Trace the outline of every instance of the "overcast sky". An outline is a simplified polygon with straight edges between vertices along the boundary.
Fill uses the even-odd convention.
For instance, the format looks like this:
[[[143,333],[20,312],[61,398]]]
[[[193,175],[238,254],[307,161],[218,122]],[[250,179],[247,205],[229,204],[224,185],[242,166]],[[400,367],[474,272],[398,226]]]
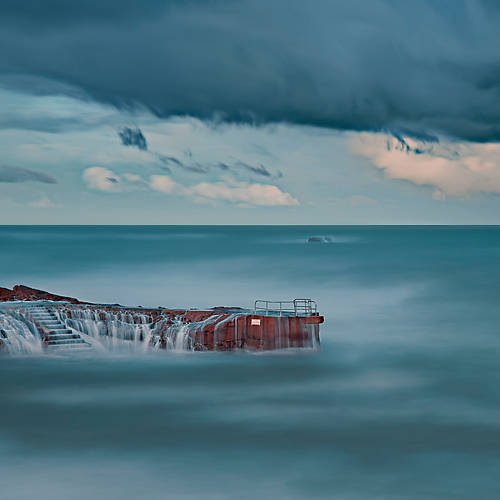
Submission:
[[[192,0],[144,1],[1,0],[0,13],[0,223],[247,224],[288,223],[315,224],[500,223],[500,4],[493,0],[364,0],[307,2],[292,0]]]

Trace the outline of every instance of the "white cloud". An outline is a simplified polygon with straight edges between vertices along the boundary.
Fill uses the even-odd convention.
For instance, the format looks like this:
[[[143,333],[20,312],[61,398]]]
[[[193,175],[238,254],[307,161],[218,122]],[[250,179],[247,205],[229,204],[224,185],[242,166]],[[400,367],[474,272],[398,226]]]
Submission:
[[[138,185],[142,184],[152,190],[166,194],[175,194],[192,198],[197,202],[203,202],[221,200],[227,201],[241,205],[262,206],[294,206],[299,205],[298,200],[288,193],[282,191],[274,185],[240,182],[228,177],[221,181],[200,183],[193,186],[187,186],[177,183],[170,177],[166,175],[151,175],[148,183],[140,175],[129,173],[123,174],[123,179],[111,170],[102,167],[94,166],[84,170],[83,177],[89,188],[107,192],[118,192],[127,189],[133,189],[133,185]]]
[[[89,188],[101,191],[110,192],[118,192],[122,190],[122,182],[120,177],[112,171],[108,169],[97,166],[84,169],[83,178]]]
[[[54,203],[45,195],[38,200],[30,203],[29,202],[29,206],[35,208],[45,209],[52,208],[56,208],[60,206]]]
[[[364,133],[356,135],[353,141],[353,148],[357,154],[368,158],[379,168],[383,169],[388,178],[393,179],[407,180],[415,184],[432,186],[436,188],[433,194],[433,199],[444,200],[447,195],[456,196],[464,196],[481,192],[490,193],[500,193],[500,143],[477,144],[473,143],[455,143],[444,141],[438,144],[428,144],[404,138],[403,142],[385,134]]]
[[[169,194],[173,193],[176,189],[177,185],[169,176],[163,175],[152,175],[150,178],[150,188],[156,191]]]
[[[122,175],[124,176],[123,177],[130,182],[141,183],[139,182],[144,182],[144,181],[141,176],[140,176],[136,174],[126,173]]]
[[[281,191],[277,186],[264,184],[250,183],[227,180],[213,183],[203,182],[198,184],[187,189],[187,193],[196,198],[200,199],[214,200],[218,199],[246,205],[265,206],[294,206],[299,205],[298,200],[286,192]]]
[[[129,173],[124,173],[123,178],[128,184],[128,189],[132,190],[143,189],[147,189],[150,187],[148,182],[141,176],[137,174]]]
[[[352,195],[350,199],[351,205],[354,207],[366,205],[372,205],[377,203],[377,201],[372,198],[369,197],[364,195]]]
[[[442,190],[436,189],[432,194],[432,198],[435,200],[444,201],[446,198],[446,194],[441,191]]]

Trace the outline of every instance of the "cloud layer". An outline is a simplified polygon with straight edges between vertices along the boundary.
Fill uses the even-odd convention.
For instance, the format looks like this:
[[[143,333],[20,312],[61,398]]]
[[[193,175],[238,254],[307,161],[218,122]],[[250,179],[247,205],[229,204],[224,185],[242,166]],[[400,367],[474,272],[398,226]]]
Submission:
[[[229,181],[222,181],[210,183],[206,182],[200,183],[188,189],[187,192],[196,198],[203,200],[223,200],[242,205],[267,206],[295,206],[299,205],[298,200],[288,193],[281,191],[277,186],[264,184]]]
[[[240,206],[299,206],[299,201],[290,194],[282,191],[276,185],[242,182],[227,177],[223,180],[212,182],[203,182],[191,186],[187,186],[177,183],[167,175],[151,175],[148,182],[136,174],[125,173],[121,176],[106,168],[95,166],[84,170],[83,179],[90,189],[106,192],[120,192],[138,188],[148,189],[165,194],[174,194],[180,196],[188,197],[200,202],[215,201],[219,200],[236,204]]]
[[[96,190],[108,192],[118,192],[122,190],[122,181],[120,177],[112,171],[106,168],[96,166],[85,169],[83,173],[83,179],[89,188]]]
[[[7,0],[0,3],[0,46],[9,48],[0,54],[0,73],[5,84],[37,92],[74,92],[80,88],[93,98],[120,106],[144,105],[159,115],[186,114],[229,121],[268,122],[283,121],[352,130],[387,130],[423,137],[439,133],[468,141],[500,141],[500,63],[497,55],[500,44],[500,5],[492,0],[423,0],[419,2],[399,2],[391,0],[336,2],[321,0],[311,3],[295,0],[150,1],[145,9],[143,1],[90,0],[84,3],[66,0],[48,0],[42,3]],[[25,75],[35,76],[30,82]]]
[[[0,166],[0,182],[7,183],[17,183],[33,181],[49,184],[56,184],[57,182],[55,178],[45,173],[20,167],[6,166]]]
[[[42,195],[40,199],[33,201],[29,203],[29,206],[33,208],[42,209],[59,208],[59,206],[50,200],[46,195]]]
[[[479,193],[491,193],[500,194],[500,143],[479,144],[473,143],[464,143],[460,144],[447,142],[432,144],[416,141],[409,138],[396,138],[382,134],[374,134],[364,133],[353,138],[353,148],[356,153],[369,159],[379,168],[383,169],[387,177],[391,179],[407,180],[415,184],[432,186],[436,188],[433,194],[434,199],[444,199],[447,195],[456,196],[466,196]]]

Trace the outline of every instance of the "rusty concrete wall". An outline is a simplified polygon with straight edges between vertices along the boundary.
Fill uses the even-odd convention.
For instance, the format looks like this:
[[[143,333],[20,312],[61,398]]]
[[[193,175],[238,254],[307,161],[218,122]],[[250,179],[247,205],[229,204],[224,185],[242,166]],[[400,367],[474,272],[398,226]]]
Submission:
[[[121,308],[110,306],[78,305],[63,305],[54,307],[63,307],[71,318],[72,309],[82,308],[95,310],[96,319],[105,320],[106,313],[113,313],[120,316],[120,320],[129,323],[141,323],[145,315],[152,325],[161,323],[167,327],[175,322],[189,325],[188,333],[194,350],[206,350],[229,351],[243,349],[254,351],[266,351],[291,348],[310,348],[320,345],[319,324],[323,322],[323,316],[273,316],[257,315],[242,311],[227,311],[222,308],[214,310],[201,311],[197,310],[181,310]]]

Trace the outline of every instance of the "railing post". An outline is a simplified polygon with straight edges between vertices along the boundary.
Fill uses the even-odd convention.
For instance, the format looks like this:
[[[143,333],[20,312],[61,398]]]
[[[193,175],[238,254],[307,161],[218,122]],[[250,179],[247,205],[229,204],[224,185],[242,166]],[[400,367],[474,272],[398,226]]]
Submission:
[[[280,301],[258,300],[254,301],[254,314],[260,314],[268,316],[272,313],[279,313],[279,317],[283,317],[283,313],[292,314],[296,316],[317,314],[317,303],[311,299],[295,299],[290,301]],[[290,303],[293,307],[287,307]]]

